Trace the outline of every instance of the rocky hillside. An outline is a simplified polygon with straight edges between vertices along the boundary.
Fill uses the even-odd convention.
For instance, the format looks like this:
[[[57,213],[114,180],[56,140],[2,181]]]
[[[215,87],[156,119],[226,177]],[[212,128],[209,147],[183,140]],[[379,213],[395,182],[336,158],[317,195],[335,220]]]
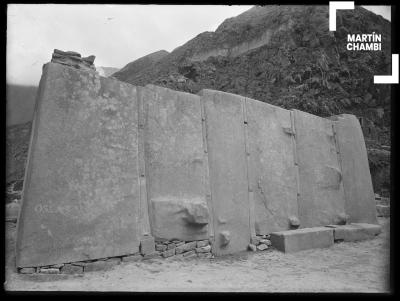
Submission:
[[[156,52],[152,53],[130,63],[123,68],[119,71],[113,74],[113,77],[119,78],[124,78],[124,80],[129,82],[135,80],[131,75],[135,76],[137,74],[141,73],[141,74],[146,72],[146,70],[151,70],[154,65],[170,53],[164,50],[161,50]]]
[[[297,108],[321,116],[328,116],[343,113],[352,113],[362,118],[366,127],[373,127],[369,136],[379,144],[389,145],[390,107],[390,89],[388,85],[373,85],[373,75],[391,73],[390,35],[390,22],[361,7],[351,10],[338,11],[337,20],[337,32],[330,32],[328,28],[328,6],[256,6],[240,15],[226,20],[213,32],[204,32],[159,60],[138,68],[130,67],[145,61],[147,56],[129,64],[113,76],[121,80],[137,85],[155,84],[178,90],[195,93],[204,88],[209,88],[243,95],[287,108]],[[347,33],[373,33],[382,33],[382,51],[347,51]]]
[[[227,19],[213,32],[202,33],[157,61],[138,68],[127,68],[142,61],[145,57],[129,64],[113,76],[121,80],[136,85],[145,85],[150,83],[182,91],[196,93],[202,89],[207,88],[243,95],[289,109],[295,108],[324,117],[344,113],[353,114],[360,118],[370,156],[370,164],[376,190],[389,187],[389,164],[390,128],[390,85],[373,85],[373,75],[391,74],[391,26],[389,21],[359,6],[352,10],[341,10],[337,12],[337,31],[330,33],[328,6],[287,6],[271,5],[262,7],[256,6],[236,17]],[[350,51],[346,50],[347,34],[373,34],[382,34],[382,51]],[[385,145],[380,153],[373,150],[380,149]]]
[[[25,166],[28,152],[30,137],[31,128],[32,122],[28,122],[26,123],[7,127],[6,138],[6,175],[7,183],[23,179]]]
[[[7,84],[6,93],[7,91],[7,118],[6,122],[7,126],[10,126],[25,123],[32,120],[36,97],[36,93],[38,88],[35,86],[27,86],[11,84]]]

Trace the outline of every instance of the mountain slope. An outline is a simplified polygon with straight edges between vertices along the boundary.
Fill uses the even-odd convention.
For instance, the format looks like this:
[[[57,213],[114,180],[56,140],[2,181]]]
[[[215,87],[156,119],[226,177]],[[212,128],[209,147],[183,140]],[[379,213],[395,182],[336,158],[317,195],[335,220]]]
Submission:
[[[123,68],[117,72],[113,74],[114,77],[119,78],[124,78],[126,82],[127,81],[132,81],[131,74],[137,74],[143,72],[145,72],[145,70],[150,69],[153,65],[161,60],[170,53],[164,50],[160,50],[160,51],[155,52],[140,58],[130,63]]]
[[[33,86],[26,86],[10,84],[7,84],[7,101],[6,122],[7,126],[10,126],[25,123],[29,121],[32,121],[34,108],[36,99],[37,87]]]
[[[157,62],[153,62],[144,68],[123,68],[124,72],[117,72],[114,76],[120,80],[137,85],[155,84],[178,90],[195,93],[204,88],[214,89],[243,95],[290,109],[297,108],[321,116],[328,116],[343,113],[352,113],[363,118],[366,124],[374,128],[369,138],[373,141],[389,145],[390,101],[390,89],[388,85],[373,85],[373,75],[391,73],[390,37],[390,22],[361,7],[357,7],[353,10],[342,10],[337,13],[337,32],[330,32],[328,27],[329,21],[328,6],[280,6],[276,5],[262,7],[256,6],[236,17],[227,19],[213,32],[202,33],[162,58]],[[382,51],[350,51],[346,50],[347,34],[368,33],[382,33]]]

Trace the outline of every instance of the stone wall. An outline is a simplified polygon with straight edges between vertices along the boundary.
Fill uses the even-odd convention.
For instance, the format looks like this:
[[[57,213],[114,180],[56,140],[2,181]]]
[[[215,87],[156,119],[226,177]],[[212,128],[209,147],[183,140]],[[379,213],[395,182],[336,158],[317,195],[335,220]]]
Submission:
[[[93,69],[64,64],[69,58],[61,62],[56,61],[44,67],[32,131],[18,228],[17,249],[17,267],[23,268],[59,266],[58,269],[77,269],[75,262],[86,262],[83,267],[105,265],[96,261],[122,261],[145,256],[205,256],[229,254],[246,250],[250,242],[260,250],[268,249],[267,235],[275,231],[345,223],[350,220],[376,223],[375,207],[370,206],[374,201],[364,140],[359,123],[347,123],[346,116],[326,119],[298,111],[291,111],[237,95],[211,90],[202,90],[198,96],[155,86],[136,87],[112,78],[102,78]],[[351,168],[350,163],[356,160],[359,168]],[[354,182],[362,170],[363,177]]]

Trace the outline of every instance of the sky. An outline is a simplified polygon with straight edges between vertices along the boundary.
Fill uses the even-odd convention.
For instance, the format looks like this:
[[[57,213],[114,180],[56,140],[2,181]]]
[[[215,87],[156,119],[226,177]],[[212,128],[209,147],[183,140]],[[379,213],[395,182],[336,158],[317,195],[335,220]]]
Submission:
[[[121,68],[130,62],[148,54],[163,49],[170,52],[204,31],[215,31],[219,24],[227,18],[234,17],[251,8],[251,6],[203,5],[197,6],[191,5],[99,5],[21,4],[9,4],[7,11],[7,82],[12,84],[31,85],[38,85],[42,70],[42,65],[50,61],[54,49],[78,51],[83,56],[96,55],[95,65],[100,66]],[[390,20],[390,6],[363,6]]]

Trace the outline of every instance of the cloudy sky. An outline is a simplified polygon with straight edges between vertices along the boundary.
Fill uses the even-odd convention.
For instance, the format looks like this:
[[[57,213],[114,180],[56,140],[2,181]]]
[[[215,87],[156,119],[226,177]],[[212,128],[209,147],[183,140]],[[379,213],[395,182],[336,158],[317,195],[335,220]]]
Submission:
[[[96,55],[95,65],[121,68],[130,62],[152,52],[164,49],[170,52],[202,32],[207,31],[214,31],[224,19],[238,15],[252,6],[204,6],[124,5],[65,5],[43,4],[9,4],[7,12],[7,82],[16,84],[31,85],[38,85],[41,73],[42,65],[50,60],[54,48],[62,50],[72,50],[80,53],[84,56]],[[377,6],[370,9],[390,20],[390,7]]]

